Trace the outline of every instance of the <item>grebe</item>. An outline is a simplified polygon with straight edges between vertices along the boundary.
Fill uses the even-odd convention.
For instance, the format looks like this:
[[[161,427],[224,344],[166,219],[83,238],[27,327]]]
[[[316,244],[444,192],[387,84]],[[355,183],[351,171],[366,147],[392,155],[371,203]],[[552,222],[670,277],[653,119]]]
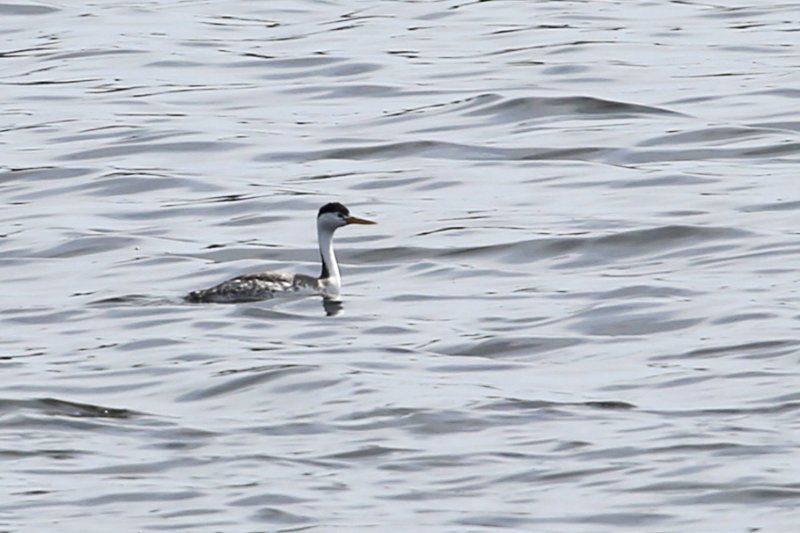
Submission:
[[[351,216],[347,207],[337,202],[326,204],[319,209],[317,217],[317,232],[322,265],[322,271],[318,278],[306,275],[281,272],[268,272],[243,275],[229,280],[210,288],[190,292],[186,297],[187,301],[197,303],[231,303],[255,301],[272,297],[277,293],[284,293],[294,291],[309,291],[319,294],[330,300],[338,300],[341,287],[341,277],[333,246],[333,233],[340,227],[351,224],[376,224],[376,222]]]

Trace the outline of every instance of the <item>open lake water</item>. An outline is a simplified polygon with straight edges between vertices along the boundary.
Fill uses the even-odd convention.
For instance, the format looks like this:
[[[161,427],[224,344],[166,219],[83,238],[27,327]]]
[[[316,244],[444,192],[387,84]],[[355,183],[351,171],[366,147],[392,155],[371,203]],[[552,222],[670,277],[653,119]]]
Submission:
[[[0,532],[190,531],[195,532],[358,531],[481,532],[795,532],[800,524],[800,2],[576,1],[161,0],[80,2],[12,0],[0,4],[0,371]],[[331,200],[380,225],[344,227],[336,238],[344,279],[342,309],[325,308],[317,296],[232,305],[187,305],[182,295],[243,273],[272,269],[318,274],[315,211]]]

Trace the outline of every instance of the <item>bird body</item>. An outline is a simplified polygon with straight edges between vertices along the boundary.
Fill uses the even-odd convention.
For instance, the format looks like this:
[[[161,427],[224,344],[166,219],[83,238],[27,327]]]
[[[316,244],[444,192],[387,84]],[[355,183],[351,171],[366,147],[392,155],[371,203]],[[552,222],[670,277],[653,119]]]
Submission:
[[[255,301],[270,298],[280,293],[305,292],[321,295],[327,299],[336,300],[340,297],[341,283],[341,275],[333,247],[333,232],[340,227],[351,224],[375,224],[375,222],[351,216],[348,209],[337,201],[320,207],[317,218],[317,229],[322,268],[320,276],[316,278],[308,275],[280,272],[266,272],[242,275],[231,279],[210,288],[190,292],[186,297],[187,301],[195,303],[231,303]]]

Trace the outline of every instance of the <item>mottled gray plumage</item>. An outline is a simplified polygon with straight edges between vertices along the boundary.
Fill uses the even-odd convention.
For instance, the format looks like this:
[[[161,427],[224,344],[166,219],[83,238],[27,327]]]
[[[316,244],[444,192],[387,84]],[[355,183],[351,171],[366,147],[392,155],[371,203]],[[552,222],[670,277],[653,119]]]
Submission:
[[[186,300],[195,303],[230,303],[263,300],[273,297],[277,293],[281,293],[302,291],[316,293],[322,291],[322,286],[319,279],[307,275],[278,272],[266,272],[240,276],[226,281],[208,289],[193,291],[187,295]]]

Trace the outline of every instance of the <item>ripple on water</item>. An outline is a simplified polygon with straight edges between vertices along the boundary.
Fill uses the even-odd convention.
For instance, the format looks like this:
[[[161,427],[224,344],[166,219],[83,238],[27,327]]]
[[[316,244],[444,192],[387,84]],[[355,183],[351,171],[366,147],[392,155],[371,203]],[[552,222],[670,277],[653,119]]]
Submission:
[[[7,3],[5,4],[0,4],[0,14],[5,15],[30,16],[31,15],[44,15],[54,13],[59,11],[57,8],[49,6],[37,5],[15,4]]]
[[[531,337],[517,338],[506,336],[501,339],[491,339],[436,349],[436,351],[448,355],[473,356],[492,358],[517,357],[533,357],[541,353],[568,348],[582,342],[579,338],[549,338]]]
[[[269,382],[300,373],[310,372],[312,368],[299,365],[267,365],[269,366],[235,370],[230,370],[219,373],[215,381],[224,381],[177,397],[176,401],[190,401],[203,400],[218,396],[241,391],[259,384]],[[238,376],[242,373],[246,375]]]
[[[71,153],[60,158],[62,160],[80,160],[122,157],[145,153],[179,153],[183,152],[194,153],[219,152],[231,150],[239,145],[231,142],[218,142],[186,141],[184,142],[160,143],[128,143],[121,146],[114,146],[80,151]]]

